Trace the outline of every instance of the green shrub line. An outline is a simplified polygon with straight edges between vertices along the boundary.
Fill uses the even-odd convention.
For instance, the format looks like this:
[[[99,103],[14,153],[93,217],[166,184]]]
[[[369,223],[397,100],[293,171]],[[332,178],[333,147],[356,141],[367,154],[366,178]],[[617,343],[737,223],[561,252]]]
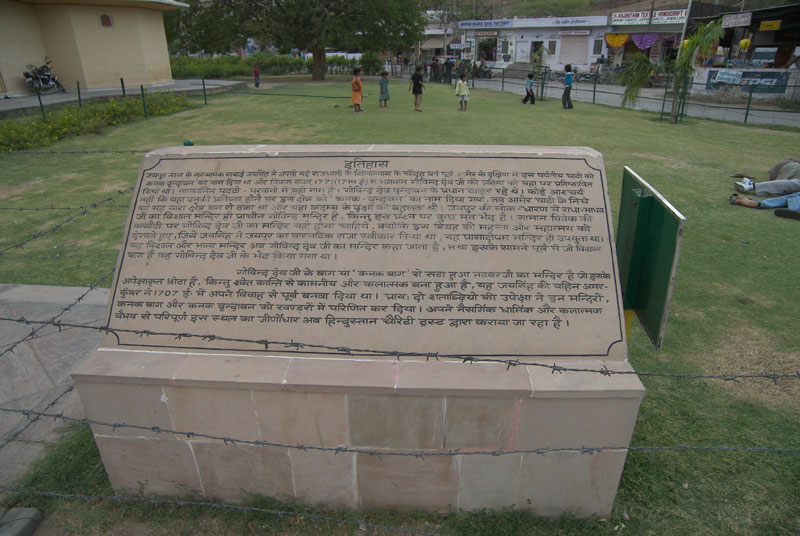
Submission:
[[[103,102],[89,103],[82,106],[69,105],[46,113],[46,120],[34,114],[19,118],[11,118],[0,121],[0,152],[17,151],[45,146],[67,137],[89,133],[96,133],[104,127],[123,124],[145,116],[140,98],[125,98],[119,97]],[[194,106],[184,93],[157,92],[146,95],[147,115],[165,115],[181,111]]]
[[[254,66],[258,65],[262,76],[310,73],[312,69],[312,59],[306,60],[289,56],[261,53],[256,53],[243,58],[236,55],[230,55],[210,57],[170,56],[170,61],[173,78],[196,78],[219,79],[247,76],[252,76]],[[382,66],[382,62],[375,53],[365,53],[360,60],[346,58],[340,55],[329,56],[326,60],[326,72],[332,74],[350,73],[354,67],[360,65],[367,74],[378,74]]]

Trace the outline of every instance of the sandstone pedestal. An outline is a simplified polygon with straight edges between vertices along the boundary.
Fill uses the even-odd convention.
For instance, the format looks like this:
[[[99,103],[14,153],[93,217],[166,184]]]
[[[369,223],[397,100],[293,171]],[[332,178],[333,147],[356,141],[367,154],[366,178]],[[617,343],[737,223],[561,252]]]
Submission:
[[[536,364],[629,371],[602,156],[587,148],[424,146],[247,146],[162,149],[145,155],[120,255],[103,346],[74,375],[88,417],[94,421],[138,425],[144,428],[92,425],[96,440],[114,489],[169,495],[193,493],[235,502],[253,493],[336,507],[418,508],[436,510],[518,507],[544,515],[606,515],[610,512],[644,389],[636,376],[552,371]],[[600,448],[591,454],[569,449],[540,455],[522,450]]]

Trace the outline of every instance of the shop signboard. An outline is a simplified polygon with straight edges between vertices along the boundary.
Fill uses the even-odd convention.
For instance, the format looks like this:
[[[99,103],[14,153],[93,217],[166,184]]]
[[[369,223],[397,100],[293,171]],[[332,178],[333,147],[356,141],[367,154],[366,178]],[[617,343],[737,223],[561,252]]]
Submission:
[[[786,71],[769,70],[767,71],[745,71],[713,70],[708,71],[706,86],[706,90],[717,90],[722,88],[727,84],[735,84],[744,86],[743,91],[749,91],[751,86],[754,93],[759,93],[782,94],[786,92],[790,73]]]
[[[781,25],[781,20],[773,20],[769,21],[762,21],[759,27],[759,31],[776,31],[780,29]]]
[[[652,12],[648,10],[642,11],[620,12],[612,13],[611,18],[611,24],[615,26],[628,25],[667,24],[683,24],[687,16],[687,9],[677,9],[675,10],[661,10]]]
[[[722,27],[725,28],[742,27],[751,25],[752,16],[752,12],[745,12],[743,13],[737,13],[727,14],[723,15]]]
[[[476,29],[509,28],[537,28],[560,27],[589,27],[607,26],[608,22],[608,16],[583,16],[581,17],[547,17],[523,19],[477,20],[459,21],[459,29],[465,30]]]
[[[501,19],[499,20],[479,20],[459,21],[459,29],[489,28],[510,28],[512,24],[512,19]]]

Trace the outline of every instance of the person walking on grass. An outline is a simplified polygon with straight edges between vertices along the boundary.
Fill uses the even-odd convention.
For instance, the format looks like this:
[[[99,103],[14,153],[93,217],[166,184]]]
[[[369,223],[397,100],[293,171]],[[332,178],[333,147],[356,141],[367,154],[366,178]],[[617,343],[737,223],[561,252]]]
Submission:
[[[388,101],[390,97],[388,87],[388,72],[383,71],[379,80],[379,86],[380,90],[379,95],[379,108],[388,108]]]
[[[260,85],[260,72],[259,67],[256,63],[253,70],[254,82],[254,87],[259,89]]]
[[[360,77],[361,69],[356,67],[353,71],[354,76],[351,82],[351,90],[352,92],[351,101],[354,106],[355,113],[362,113],[364,110],[361,109],[362,97],[362,84]]]
[[[565,64],[565,72],[563,80],[564,87],[564,91],[562,95],[562,107],[565,109],[572,109],[573,105],[570,97],[573,81],[573,77],[572,68],[571,64]]]
[[[468,85],[466,81],[466,74],[462,73],[460,76],[460,80],[456,83],[456,91],[455,91],[459,101],[459,111],[466,111],[469,99],[469,89]]]
[[[523,98],[522,103],[524,104],[530,101],[531,105],[535,104],[535,85],[534,76],[532,72],[527,75],[527,79],[525,85],[526,96]]]
[[[415,74],[412,75],[409,86],[409,91],[411,91],[414,96],[414,110],[418,112],[423,112],[420,108],[422,99],[422,96],[424,88],[422,71],[423,67],[421,66],[417,66]]]

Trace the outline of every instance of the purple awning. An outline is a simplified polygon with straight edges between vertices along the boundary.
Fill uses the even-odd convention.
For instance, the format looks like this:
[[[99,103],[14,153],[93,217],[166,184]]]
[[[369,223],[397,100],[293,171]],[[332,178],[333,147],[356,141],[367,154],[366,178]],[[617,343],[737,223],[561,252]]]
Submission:
[[[631,37],[635,44],[639,49],[644,50],[650,48],[653,44],[659,37],[659,33],[644,33],[640,34],[632,34]]]

